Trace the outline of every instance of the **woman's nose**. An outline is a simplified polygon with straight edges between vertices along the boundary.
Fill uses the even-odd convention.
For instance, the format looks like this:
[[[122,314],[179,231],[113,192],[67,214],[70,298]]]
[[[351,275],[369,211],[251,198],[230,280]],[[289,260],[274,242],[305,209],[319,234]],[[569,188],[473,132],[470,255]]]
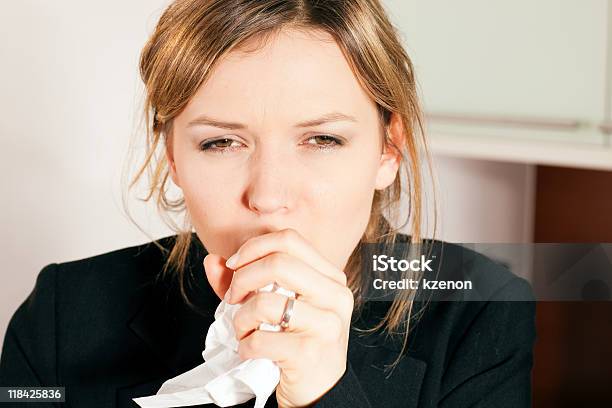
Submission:
[[[250,168],[249,183],[246,193],[249,207],[251,210],[260,214],[270,214],[280,212],[287,212],[292,206],[292,202],[293,198],[292,191],[297,182],[289,167],[289,163],[283,162],[277,154],[275,157],[261,157],[253,161]]]

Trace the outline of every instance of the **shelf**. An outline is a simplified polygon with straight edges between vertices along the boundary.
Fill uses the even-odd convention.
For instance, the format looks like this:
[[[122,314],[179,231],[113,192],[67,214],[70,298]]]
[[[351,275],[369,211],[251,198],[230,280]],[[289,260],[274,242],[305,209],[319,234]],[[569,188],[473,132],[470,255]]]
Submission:
[[[612,170],[612,149],[605,136],[592,134],[591,137],[581,139],[574,136],[562,138],[542,138],[506,137],[477,134],[468,134],[458,131],[441,131],[432,127],[428,132],[427,138],[432,154],[453,157],[508,162],[582,168],[604,170]]]

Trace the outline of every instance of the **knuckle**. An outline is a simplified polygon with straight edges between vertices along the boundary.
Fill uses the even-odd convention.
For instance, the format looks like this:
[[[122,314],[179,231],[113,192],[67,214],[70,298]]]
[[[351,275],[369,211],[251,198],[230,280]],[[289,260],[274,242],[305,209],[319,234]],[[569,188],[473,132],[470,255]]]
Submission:
[[[248,343],[248,347],[251,353],[256,353],[261,348],[262,344],[262,340],[261,333],[259,330],[255,330],[247,339]]]
[[[299,239],[299,233],[295,230],[291,228],[287,228],[283,230],[282,231],[281,238],[285,247],[288,248],[296,241]]]
[[[342,311],[345,313],[352,313],[354,306],[354,296],[351,290],[347,287],[341,292],[343,293],[340,297],[342,305]]]
[[[243,339],[238,342],[238,354],[241,359],[245,359],[249,358],[249,354],[250,355],[247,342],[248,342],[248,337]]]
[[[253,302],[252,306],[255,311],[260,311],[262,308],[264,301],[264,293],[266,292],[259,292],[253,296],[252,301]]]
[[[275,252],[266,257],[266,261],[264,266],[270,273],[273,280],[280,284],[281,279],[282,281],[282,276],[285,271],[287,264],[286,260],[287,256],[285,253],[279,252]]]
[[[246,359],[253,358],[256,356],[260,341],[257,329],[254,332],[240,341],[238,347],[238,353],[241,359]]]
[[[232,320],[232,324],[237,338],[239,338],[239,337],[241,330],[241,313],[240,315],[237,311],[233,319]]]
[[[346,292],[347,303],[352,311],[355,302],[355,298],[353,293],[351,289],[347,287]]]
[[[316,361],[318,353],[316,345],[314,341],[310,338],[303,338],[300,343],[300,355],[303,357],[305,361]]]
[[[342,325],[343,327],[342,319],[336,314],[332,312],[329,312],[323,329],[322,335],[325,341],[335,343],[341,338],[342,334]]]
[[[347,287],[348,281],[348,279],[346,275],[343,271],[339,271],[341,272],[339,275],[340,283],[343,285],[341,286]]]
[[[267,314],[267,313],[271,308],[271,294],[267,292],[259,292],[253,299],[254,304],[253,305],[254,309],[257,313],[258,316]]]
[[[294,229],[290,228],[286,228],[282,230],[282,234],[281,235],[283,239],[293,239],[297,233]]]
[[[237,290],[240,290],[241,288],[241,283],[242,279],[241,278],[242,274],[238,272],[235,272],[232,277],[230,284],[230,288]]]
[[[275,252],[266,257],[265,266],[265,267],[269,268],[273,271],[278,268],[279,268],[281,264],[283,261],[283,254],[279,252]]]

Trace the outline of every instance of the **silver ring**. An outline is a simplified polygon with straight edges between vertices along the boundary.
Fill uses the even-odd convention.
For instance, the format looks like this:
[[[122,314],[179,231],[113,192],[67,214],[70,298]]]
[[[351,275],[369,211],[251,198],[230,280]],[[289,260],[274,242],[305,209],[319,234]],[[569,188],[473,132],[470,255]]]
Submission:
[[[293,308],[295,300],[295,298],[291,297],[287,297],[287,299],[281,320],[279,324],[282,329],[286,329],[289,327],[289,323],[293,313]]]

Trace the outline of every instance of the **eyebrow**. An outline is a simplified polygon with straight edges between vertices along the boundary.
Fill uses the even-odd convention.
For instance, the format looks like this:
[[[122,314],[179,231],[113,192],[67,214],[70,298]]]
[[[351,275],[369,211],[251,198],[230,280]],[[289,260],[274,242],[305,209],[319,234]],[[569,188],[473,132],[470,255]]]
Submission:
[[[338,112],[331,112],[323,115],[318,118],[308,120],[300,122],[294,125],[294,127],[299,128],[318,126],[324,123],[342,121],[358,122],[356,118],[352,116]],[[245,124],[221,121],[208,117],[205,115],[201,115],[188,123],[187,127],[199,125],[204,125],[233,130],[238,129],[246,129],[247,127]]]

